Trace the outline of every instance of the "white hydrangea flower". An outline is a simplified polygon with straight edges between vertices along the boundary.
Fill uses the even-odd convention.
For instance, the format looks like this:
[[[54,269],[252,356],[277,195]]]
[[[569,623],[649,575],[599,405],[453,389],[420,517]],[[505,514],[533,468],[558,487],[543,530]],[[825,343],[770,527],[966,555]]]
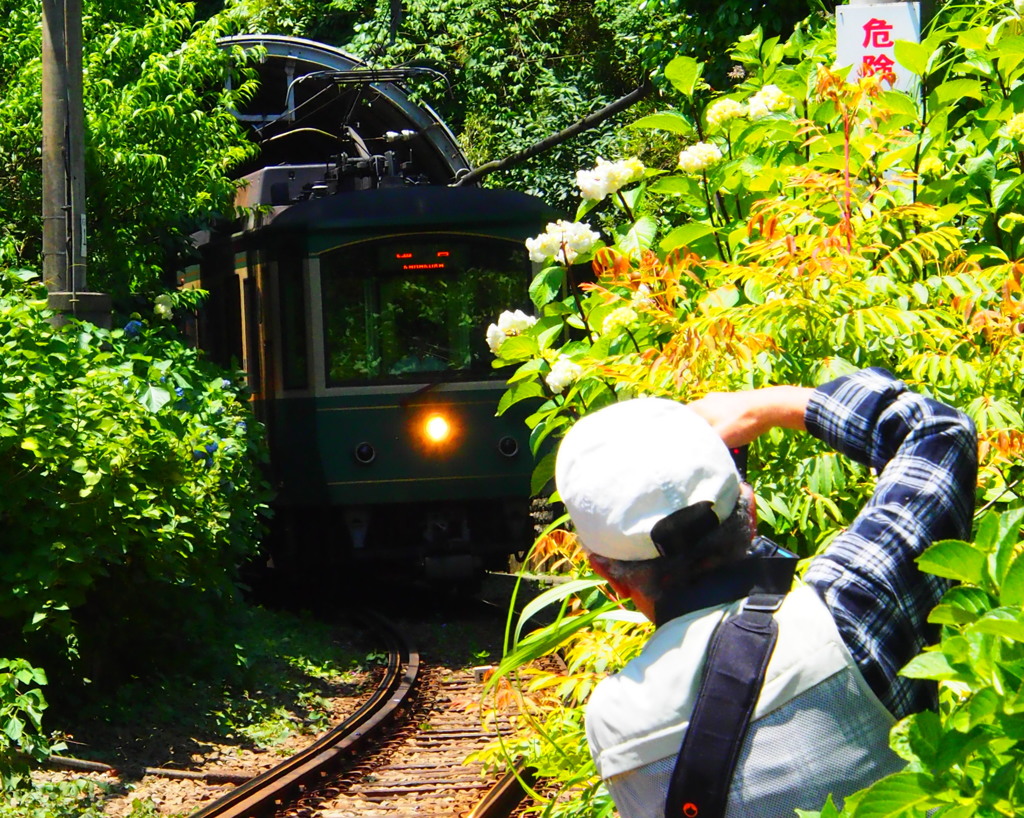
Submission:
[[[573,264],[577,256],[590,250],[600,238],[599,234],[593,231],[587,223],[579,223],[560,220],[548,224],[544,233],[525,241],[532,262],[542,263],[552,258],[557,262],[567,266]]]
[[[506,335],[511,336],[517,335],[534,325],[537,321],[536,317],[525,314],[522,310],[518,310],[512,311],[505,311],[499,316],[497,325]]]
[[[498,355],[501,346],[508,336],[495,324],[491,323],[486,330],[486,340],[489,348],[493,355]]]
[[[751,119],[757,119],[770,113],[788,109],[792,103],[791,98],[775,85],[765,85],[748,101],[748,112]]]
[[[154,314],[161,319],[168,319],[172,316],[173,310],[172,305],[172,301],[169,295],[165,294],[160,294],[154,300]]]
[[[716,162],[722,160],[722,153],[718,147],[711,143],[699,142],[683,150],[680,154],[678,165],[684,171],[690,173],[696,173],[704,170]]]
[[[628,326],[637,320],[638,316],[635,310],[627,306],[623,306],[614,310],[606,316],[602,324],[602,333],[607,335],[622,327]]]
[[[616,192],[626,185],[639,180],[643,177],[645,169],[643,164],[635,157],[613,162],[609,162],[599,157],[595,168],[591,170],[581,170],[577,172],[577,184],[584,198],[599,201]]]
[[[712,103],[706,110],[706,119],[710,128],[717,128],[725,122],[735,118],[744,116],[746,113],[746,108],[742,103],[730,98],[723,98]]]
[[[560,356],[551,367],[551,371],[545,376],[545,381],[555,394],[560,394],[567,387],[578,380],[582,373],[582,367],[565,356]]]
[[[493,354],[497,355],[502,345],[507,338],[520,334],[537,322],[537,317],[526,315],[522,310],[506,311],[500,314],[497,324],[491,323],[486,330],[486,339],[488,346]]]
[[[1024,135],[1024,113],[1019,113],[1010,118],[1004,126],[1003,131],[1008,138],[1015,140],[1021,140]]]
[[[633,304],[641,308],[649,308],[655,306],[655,301],[650,287],[646,283],[641,283],[637,288],[632,298]]]

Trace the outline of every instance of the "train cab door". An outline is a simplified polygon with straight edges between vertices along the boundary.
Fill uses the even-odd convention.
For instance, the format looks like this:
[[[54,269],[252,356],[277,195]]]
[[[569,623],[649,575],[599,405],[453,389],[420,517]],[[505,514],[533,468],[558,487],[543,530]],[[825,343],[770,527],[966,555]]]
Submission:
[[[265,346],[264,308],[262,296],[262,265],[257,253],[251,249],[246,252],[246,263],[237,267],[240,305],[242,352],[242,366],[246,374],[249,388],[256,406],[260,407],[266,397],[264,393],[268,380],[266,347]]]

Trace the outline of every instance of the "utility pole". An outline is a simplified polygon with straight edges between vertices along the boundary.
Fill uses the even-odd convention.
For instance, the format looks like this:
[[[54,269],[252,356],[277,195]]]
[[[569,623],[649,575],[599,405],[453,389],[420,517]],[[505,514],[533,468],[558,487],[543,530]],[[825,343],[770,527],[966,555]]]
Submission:
[[[81,0],[43,0],[42,156],[43,162],[43,280],[49,292],[49,306],[59,314],[55,323],[62,323],[68,314],[104,326],[110,326],[110,298],[107,294],[87,292],[87,260],[84,164],[84,107],[83,102]]]

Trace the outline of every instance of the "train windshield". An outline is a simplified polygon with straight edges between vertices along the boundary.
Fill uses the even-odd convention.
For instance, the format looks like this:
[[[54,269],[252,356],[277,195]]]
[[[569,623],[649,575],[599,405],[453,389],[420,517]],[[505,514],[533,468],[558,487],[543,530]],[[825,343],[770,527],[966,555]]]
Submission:
[[[491,377],[494,372],[485,338],[486,328],[504,310],[524,307],[531,267],[523,242],[494,238],[431,234],[383,238],[340,248],[320,258],[327,385],[340,385],[358,381],[422,379],[432,373],[470,377]]]

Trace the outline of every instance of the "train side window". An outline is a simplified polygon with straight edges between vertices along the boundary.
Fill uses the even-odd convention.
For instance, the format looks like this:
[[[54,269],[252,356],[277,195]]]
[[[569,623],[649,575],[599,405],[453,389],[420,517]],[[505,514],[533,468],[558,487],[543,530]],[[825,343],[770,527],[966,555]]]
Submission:
[[[322,275],[324,340],[326,349],[327,379],[329,383],[347,382],[375,377],[379,368],[379,357],[374,353],[375,340],[369,329],[375,322],[374,316],[376,305],[367,280],[342,270],[335,270],[332,275]]]

